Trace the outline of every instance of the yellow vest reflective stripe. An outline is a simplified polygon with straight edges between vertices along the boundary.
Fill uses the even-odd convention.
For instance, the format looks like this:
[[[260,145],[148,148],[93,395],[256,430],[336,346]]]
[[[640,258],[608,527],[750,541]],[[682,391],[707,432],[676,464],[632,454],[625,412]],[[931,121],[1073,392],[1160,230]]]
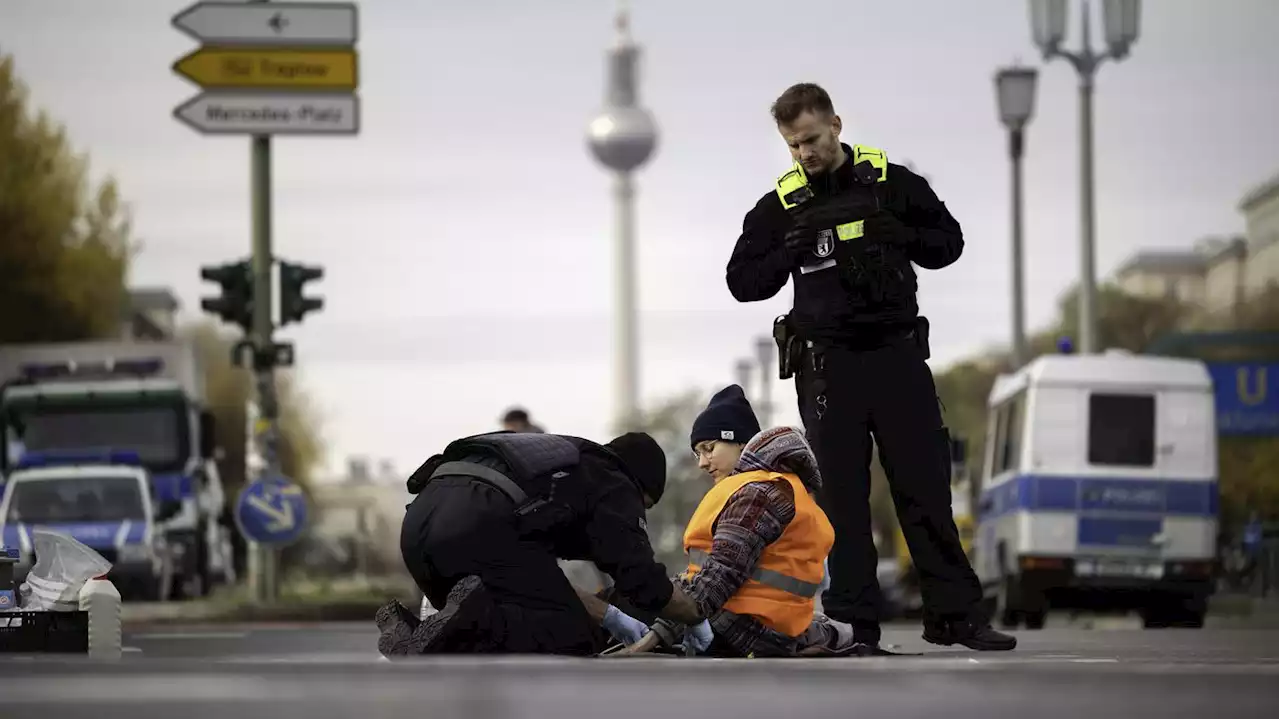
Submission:
[[[789,210],[811,198],[813,193],[802,165],[796,163],[784,174],[777,179],[775,189],[784,208]],[[855,166],[865,161],[870,163],[877,172],[876,182],[885,182],[887,178],[888,155],[881,149],[863,145],[854,145],[852,161]],[[841,239],[851,239],[862,236],[859,227],[859,234]]]
[[[750,577],[724,605],[725,611],[754,617],[764,625],[787,636],[796,637],[803,633],[812,621],[816,597],[823,578],[823,563],[834,541],[834,531],[829,521],[796,475],[755,471],[731,476],[717,483],[704,497],[687,526],[684,538],[684,548],[689,557],[687,575],[692,576],[699,571],[712,549],[715,523],[732,495],[748,483],[774,481],[790,483],[794,497],[796,513],[779,538],[764,549]]]

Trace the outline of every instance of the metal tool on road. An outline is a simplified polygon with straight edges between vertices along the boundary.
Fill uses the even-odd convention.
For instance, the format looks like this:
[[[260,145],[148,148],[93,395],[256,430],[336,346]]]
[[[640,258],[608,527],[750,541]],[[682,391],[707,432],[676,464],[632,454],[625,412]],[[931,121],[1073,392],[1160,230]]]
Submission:
[[[642,639],[630,645],[620,645],[619,647],[607,650],[599,655],[602,658],[609,658],[629,656],[633,656],[651,652],[659,646],[660,638],[657,632],[650,630]]]

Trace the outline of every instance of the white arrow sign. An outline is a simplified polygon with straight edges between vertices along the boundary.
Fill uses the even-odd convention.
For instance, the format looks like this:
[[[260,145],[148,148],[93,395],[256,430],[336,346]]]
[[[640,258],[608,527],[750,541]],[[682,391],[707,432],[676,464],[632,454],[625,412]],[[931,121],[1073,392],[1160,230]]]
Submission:
[[[354,94],[314,93],[210,92],[197,96],[174,110],[174,117],[202,133],[211,134],[355,134],[359,128],[359,100]]]
[[[277,508],[264,497],[255,495],[249,497],[247,501],[251,506],[269,517],[271,522],[266,526],[267,531],[277,532],[289,530],[295,526],[296,520],[292,505],[288,501],[283,502],[281,508]]]
[[[296,44],[335,46],[350,46],[357,40],[357,8],[351,3],[280,3],[198,2],[172,18],[172,26],[201,42],[216,44],[269,44],[273,45]]]

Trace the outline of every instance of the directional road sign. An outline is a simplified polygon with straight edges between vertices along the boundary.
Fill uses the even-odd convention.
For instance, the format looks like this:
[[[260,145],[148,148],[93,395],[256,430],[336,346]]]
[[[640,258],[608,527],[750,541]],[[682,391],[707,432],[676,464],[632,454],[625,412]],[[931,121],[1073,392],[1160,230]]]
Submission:
[[[1278,411],[1280,407],[1280,368],[1275,361],[1249,362],[1214,362],[1207,365],[1214,386],[1218,433],[1225,436],[1276,436],[1280,425]]]
[[[328,50],[249,48],[201,48],[176,61],[172,70],[206,88],[266,89],[270,88],[326,90],[354,90],[357,85],[357,59],[354,50]]]
[[[180,121],[204,134],[355,134],[359,127],[359,100],[354,94],[233,92],[204,92],[175,109],[174,116]]]
[[[248,540],[262,544],[279,546],[290,544],[299,539],[307,525],[308,513],[307,500],[300,487],[283,476],[268,476],[253,481],[242,490],[238,497],[235,510],[235,520],[241,532]]]
[[[203,43],[218,45],[248,44],[261,45],[351,46],[357,40],[357,10],[353,3],[307,3],[277,2],[257,3],[231,2],[198,2],[172,18],[174,27]]]

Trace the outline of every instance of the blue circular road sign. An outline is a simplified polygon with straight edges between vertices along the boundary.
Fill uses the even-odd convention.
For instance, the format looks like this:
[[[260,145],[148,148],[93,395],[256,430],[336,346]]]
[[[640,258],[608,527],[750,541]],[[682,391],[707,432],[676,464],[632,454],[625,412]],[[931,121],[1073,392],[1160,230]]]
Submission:
[[[275,546],[291,544],[299,539],[307,526],[308,516],[308,503],[301,487],[283,476],[268,476],[256,479],[244,487],[238,496],[235,511],[235,520],[243,536],[250,541]]]

